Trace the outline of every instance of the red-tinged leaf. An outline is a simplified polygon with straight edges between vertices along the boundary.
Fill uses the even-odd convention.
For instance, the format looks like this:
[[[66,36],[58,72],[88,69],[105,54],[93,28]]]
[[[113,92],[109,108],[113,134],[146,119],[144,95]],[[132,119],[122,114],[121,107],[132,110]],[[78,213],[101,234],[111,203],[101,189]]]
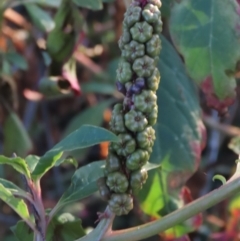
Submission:
[[[175,3],[171,13],[170,26],[170,30],[173,41],[185,60],[186,66],[188,73],[200,87],[207,78],[211,77],[212,81],[211,91],[205,89],[205,94],[207,91],[207,102],[209,106],[217,110],[222,114],[226,113],[226,108],[233,103],[235,96],[236,81],[234,77],[236,70],[236,65],[240,58],[239,26],[240,16],[238,9],[238,3],[234,0],[186,0],[182,0]]]
[[[224,115],[226,113],[227,109],[227,107],[233,104],[235,100],[235,96],[231,97],[228,97],[222,100],[219,99],[214,92],[213,84],[212,82],[212,78],[208,76],[202,83],[201,86],[201,88],[204,93],[206,98],[206,102],[209,107],[212,108],[216,109],[219,113],[220,115]]]
[[[81,94],[81,89],[77,78],[76,69],[76,61],[74,59],[70,59],[63,67],[62,71],[62,75],[65,79],[69,81],[72,90],[75,95],[78,96]]]

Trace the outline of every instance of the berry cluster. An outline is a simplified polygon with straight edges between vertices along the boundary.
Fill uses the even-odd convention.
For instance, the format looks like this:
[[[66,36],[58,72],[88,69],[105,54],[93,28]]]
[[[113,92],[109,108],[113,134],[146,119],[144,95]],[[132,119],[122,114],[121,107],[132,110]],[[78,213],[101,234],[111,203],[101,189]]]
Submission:
[[[123,103],[114,106],[110,123],[110,128],[120,139],[120,143],[112,143],[109,147],[109,154],[106,163],[106,177],[98,181],[100,194],[104,199],[108,200],[109,208],[117,215],[123,215],[128,213],[133,207],[133,202],[132,195],[141,189],[147,178],[147,172],[143,167],[147,162],[151,154],[155,138],[155,132],[152,126],[156,123],[158,112],[156,91],[160,81],[160,74],[156,65],[158,61],[161,48],[161,42],[159,37],[162,27],[160,7],[161,7],[161,0],[133,0],[133,2],[124,15],[123,28],[123,32],[119,42],[119,46],[122,52],[122,57],[117,70],[117,80],[116,85],[118,89],[124,96]]]

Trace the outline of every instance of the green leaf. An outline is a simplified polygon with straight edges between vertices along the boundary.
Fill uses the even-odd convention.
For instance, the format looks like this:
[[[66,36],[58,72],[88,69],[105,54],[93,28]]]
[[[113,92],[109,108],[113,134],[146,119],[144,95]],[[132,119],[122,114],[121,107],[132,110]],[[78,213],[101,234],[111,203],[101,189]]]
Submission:
[[[160,163],[162,167],[150,172],[147,182],[140,193],[139,197],[143,211],[152,216],[156,217],[160,217],[169,213],[181,207],[183,203],[180,201],[179,192],[189,178],[197,169],[200,160],[203,124],[201,120],[201,112],[198,101],[196,89],[187,76],[184,66],[176,52],[166,39],[162,37],[162,51],[160,57],[159,69],[161,74],[161,83],[157,92],[158,98],[159,113],[157,123],[155,127],[156,133],[156,140],[150,160],[153,163]],[[179,236],[189,231],[189,227],[180,228],[176,227],[175,233],[180,232]]]
[[[30,229],[24,221],[18,221],[16,225],[11,227],[11,231],[13,232],[15,237],[16,237],[18,241],[33,241],[34,237],[32,230]]]
[[[13,183],[5,179],[0,178],[0,185],[1,183],[4,187],[12,192],[12,191],[15,192],[19,192],[26,193],[26,192]]]
[[[173,4],[174,0],[161,0],[162,4],[161,11],[161,13],[163,17],[169,17],[171,12],[171,8]]]
[[[63,164],[70,164],[74,166],[76,169],[78,167],[78,163],[76,159],[73,157],[69,156],[67,157],[66,157],[62,163]]]
[[[80,219],[74,217],[72,214],[68,213],[64,213],[57,217],[56,217],[51,221],[47,231],[49,234],[48,233],[47,241],[50,237],[50,233],[52,233],[52,239],[48,241],[57,240],[65,241],[74,240],[80,238],[85,235],[85,231],[82,227],[82,223]]]
[[[202,84],[204,80],[210,78],[213,82],[213,91],[220,100],[234,96],[236,84],[234,77],[235,70],[237,61],[240,59],[240,48],[238,24],[240,20],[240,16],[237,12],[237,4],[235,0],[224,0],[220,1],[216,0],[197,0],[193,1],[189,0],[183,0],[179,3],[175,3],[172,11],[170,23],[170,30],[174,43],[184,57],[187,69],[190,75],[198,84]]]
[[[2,155],[0,155],[0,164],[4,164],[12,166],[16,171],[24,175],[28,178],[32,177],[31,176],[29,171],[28,168],[27,164],[24,159],[23,159],[19,157],[17,157],[9,158]]]
[[[11,112],[6,119],[3,126],[4,144],[3,150],[3,154],[10,156],[14,153],[15,153],[19,156],[25,156],[32,148],[32,143],[30,138],[26,130],[18,116],[13,112]]]
[[[238,155],[240,155],[240,137],[238,136],[233,138],[232,138],[228,146],[228,147]]]
[[[77,6],[90,9],[93,10],[101,10],[103,7],[101,0],[87,0],[89,1],[83,0],[73,0],[73,1]]]
[[[30,217],[29,215],[27,206],[24,202],[24,201],[18,198],[15,198],[11,192],[0,183],[0,199],[6,203],[8,205],[24,220],[28,220],[28,222],[32,222],[30,221]]]
[[[49,32],[54,28],[55,24],[53,20],[49,14],[36,5],[31,3],[27,3],[26,5],[25,3],[25,8],[26,8],[33,22],[40,30],[44,31]]]
[[[9,52],[5,54],[4,54],[3,58],[9,62],[17,68],[23,70],[27,70],[28,68],[28,64],[25,58],[21,55],[16,52]]]
[[[92,107],[88,108],[84,111],[79,114],[73,118],[69,124],[64,132],[63,136],[65,136],[71,133],[83,125],[86,124],[92,125],[99,126],[102,124],[103,120],[103,113],[106,108],[111,105],[114,101],[115,100],[111,99],[109,100],[103,101],[96,105]]]
[[[28,155],[25,159],[26,162],[28,166],[28,168],[31,174],[33,172],[40,158],[39,156],[33,155]]]
[[[72,1],[66,0],[62,0],[54,19],[55,24],[55,28],[49,34],[47,40],[47,48],[48,52],[51,56],[52,59],[58,62],[66,62],[67,59],[69,59],[73,52],[79,36],[79,33],[82,28],[83,24],[83,19],[81,14],[80,16],[78,9]],[[73,28],[69,28],[70,25]]]
[[[76,171],[72,177],[71,184],[67,190],[62,196],[57,204],[52,211],[52,215],[59,211],[62,207],[66,205],[80,200],[87,197],[93,193],[97,191],[98,188],[96,183],[98,179],[104,176],[105,161],[97,161],[89,164],[80,168]]]
[[[54,208],[51,213],[51,216],[58,212],[61,209],[65,206],[69,204],[80,200],[87,197],[92,194],[98,190],[97,184],[97,180],[105,175],[104,173],[105,167],[105,161],[96,161],[82,167],[75,171],[74,175],[72,177],[71,184],[67,190],[62,196],[57,204]],[[143,168],[148,171],[156,168],[160,166],[159,165],[150,163],[147,163]]]
[[[76,218],[70,214],[68,213],[64,213],[59,216],[55,217],[50,223],[48,226],[46,237],[46,241],[51,241],[55,240],[62,241],[68,241],[77,239],[85,235],[84,229],[82,227],[82,223],[80,219]],[[31,231],[24,221],[19,221],[15,226],[11,227],[11,229],[18,241],[33,241],[34,236],[32,230]]]
[[[117,142],[118,138],[115,134],[103,128],[98,127],[89,125],[83,125],[83,126],[69,135],[61,141],[50,150],[42,157],[40,159],[32,174],[35,178],[39,178],[43,176],[49,169],[55,165],[58,159],[62,156],[63,152],[71,153],[71,151],[88,147],[107,141]],[[62,163],[58,162],[58,165]]]

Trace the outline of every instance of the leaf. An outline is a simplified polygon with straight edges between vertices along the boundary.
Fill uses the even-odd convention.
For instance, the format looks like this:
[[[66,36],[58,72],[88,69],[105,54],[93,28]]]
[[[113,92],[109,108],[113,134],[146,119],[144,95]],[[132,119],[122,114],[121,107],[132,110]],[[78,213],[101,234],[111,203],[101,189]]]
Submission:
[[[80,219],[76,218],[70,214],[68,213],[64,213],[59,216],[55,217],[50,223],[48,226],[46,237],[46,241],[51,241],[55,240],[64,241],[74,240],[83,236],[85,233],[82,227],[82,223]],[[11,229],[18,241],[33,241],[34,238],[33,233],[26,224],[25,222],[21,221],[19,221],[15,226],[11,227]]]
[[[174,0],[161,0],[162,4],[161,11],[161,13],[163,17],[169,17],[171,12],[171,8],[173,4]]]
[[[193,79],[200,85],[205,85],[202,90],[207,94],[208,104],[217,109],[221,110],[226,106],[231,104],[235,94],[236,83],[234,77],[235,70],[237,62],[240,58],[239,27],[240,15],[237,13],[235,0],[225,0],[221,1],[215,0],[199,0],[193,1],[187,0],[182,0],[180,3],[176,3],[173,8],[170,21],[170,31],[174,43],[184,57],[188,72]]]
[[[90,9],[93,10],[101,10],[103,7],[101,0],[87,0],[89,1],[83,0],[73,0],[73,1],[77,6]]]
[[[240,155],[240,137],[238,136],[233,138],[232,138],[228,146],[228,147],[238,155]]]
[[[73,52],[74,48],[77,43],[79,39],[79,32],[81,31],[83,24],[83,19],[75,5],[72,1],[66,0],[62,0],[62,1],[54,18],[55,27],[49,34],[47,40],[47,50],[50,55],[52,59],[60,63],[65,62],[69,59]]]
[[[105,167],[105,161],[96,161],[82,167],[77,170],[72,177],[71,182],[71,184],[67,190],[62,196],[57,204],[51,212],[51,217],[55,214],[62,208],[66,205],[80,200],[87,197],[92,194],[98,190],[97,184],[97,180],[105,175],[104,173]],[[160,166],[155,164],[149,163],[147,163],[143,168],[147,171],[158,167]]]
[[[14,153],[15,153],[19,156],[25,156],[32,148],[32,143],[30,138],[26,130],[18,116],[13,112],[10,112],[4,123],[3,128],[4,141],[3,154],[10,156]]]
[[[11,231],[13,232],[15,237],[16,237],[18,241],[33,241],[34,237],[32,230],[30,229],[24,221],[18,221],[16,225],[11,227]]]
[[[31,174],[33,172],[40,158],[39,156],[33,155],[28,155],[25,159],[26,162],[28,166],[28,168]]]
[[[43,176],[48,170],[56,164],[57,160],[61,157],[63,152],[71,153],[71,151],[88,147],[107,141],[118,142],[118,137],[114,134],[106,129],[89,125],[83,125],[83,126],[69,135],[61,141],[50,150],[42,157],[40,159],[32,174],[35,178],[39,178]],[[62,163],[58,161],[58,165]]]
[[[5,179],[0,178],[0,184],[1,184],[7,189],[11,191],[18,191],[23,193],[23,192],[27,193],[26,192],[13,183]]]
[[[23,70],[27,70],[28,68],[28,64],[25,58],[21,55],[16,52],[7,52],[9,53],[5,53],[3,57],[13,65],[17,68]]]
[[[161,74],[161,83],[157,92],[159,112],[157,124],[155,127],[156,133],[156,140],[150,160],[153,163],[160,163],[161,167],[149,173],[149,177],[147,182],[139,196],[143,211],[152,216],[159,217],[167,214],[181,207],[182,203],[180,200],[179,194],[186,181],[196,170],[199,164],[200,160],[203,124],[201,120],[200,111],[196,90],[185,73],[185,69],[178,55],[166,39],[162,37],[162,49],[160,57],[159,69]],[[181,236],[188,231],[189,227],[179,229],[180,226],[174,228],[176,234],[182,229]]]
[[[16,171],[24,175],[29,178],[31,177],[30,172],[29,173],[28,167],[24,159],[23,159],[19,157],[17,157],[9,158],[2,155],[0,155],[0,164],[4,164],[12,166]]]
[[[18,198],[15,198],[11,192],[7,189],[0,183],[0,199],[3,201],[13,209],[23,220],[28,220],[30,223],[30,217],[28,211],[27,205],[24,202],[24,201]]]
[[[51,213],[54,214],[59,211],[62,207],[66,205],[77,201],[87,197],[88,196],[97,191],[97,185],[96,183],[98,179],[104,176],[105,161],[96,161],[82,167],[77,170],[72,177],[71,182],[71,184],[67,190],[62,196],[57,204],[54,208]]]
[[[80,238],[85,235],[85,231],[82,227],[82,223],[80,219],[74,217],[72,214],[68,213],[64,213],[56,217],[51,221],[49,226],[48,229],[48,234],[52,233],[52,239],[48,241],[57,240],[65,241],[74,240]],[[47,240],[51,237],[50,236],[49,234]]]
[[[64,132],[63,136],[65,136],[71,133],[80,127],[85,124],[95,125],[96,126],[100,126],[103,121],[103,113],[106,108],[112,104],[115,100],[111,99],[109,100],[103,101],[96,105],[88,108],[77,115],[72,119]]]
[[[49,14],[36,5],[31,3],[28,3],[24,5],[30,16],[34,24],[41,30],[47,32],[49,32],[54,28],[55,24],[53,20]]]

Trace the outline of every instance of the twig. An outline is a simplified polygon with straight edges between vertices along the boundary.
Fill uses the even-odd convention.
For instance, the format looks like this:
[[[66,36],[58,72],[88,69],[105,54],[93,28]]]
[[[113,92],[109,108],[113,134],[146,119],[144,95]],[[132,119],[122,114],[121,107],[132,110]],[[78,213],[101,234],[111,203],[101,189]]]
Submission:
[[[213,118],[206,116],[204,116],[203,119],[205,124],[210,127],[226,134],[232,136],[240,136],[240,128],[233,126],[229,125],[216,122]]]

